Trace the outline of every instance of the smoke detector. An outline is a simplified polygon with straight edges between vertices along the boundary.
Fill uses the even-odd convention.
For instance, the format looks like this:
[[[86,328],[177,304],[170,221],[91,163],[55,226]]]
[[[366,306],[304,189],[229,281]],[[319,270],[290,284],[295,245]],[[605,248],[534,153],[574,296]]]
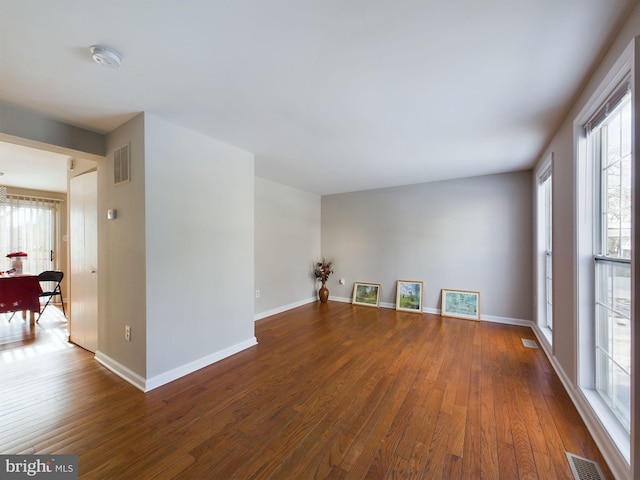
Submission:
[[[94,61],[99,64],[106,67],[111,68],[118,68],[121,63],[121,56],[114,50],[104,46],[95,45],[90,47],[91,54]]]

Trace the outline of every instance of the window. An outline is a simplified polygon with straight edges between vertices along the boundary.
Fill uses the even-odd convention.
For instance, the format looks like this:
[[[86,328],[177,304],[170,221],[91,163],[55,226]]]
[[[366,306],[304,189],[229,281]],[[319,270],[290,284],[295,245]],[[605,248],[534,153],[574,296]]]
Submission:
[[[6,203],[0,205],[0,259],[7,260],[3,257],[10,252],[23,251],[28,254],[25,267],[26,271],[34,273],[53,269],[54,261],[54,251],[58,200],[41,199],[37,198],[18,196],[8,194]],[[10,263],[0,264],[0,270],[8,269]]]
[[[635,298],[631,274],[635,240],[632,214],[635,191],[632,179],[633,147],[632,125],[635,115],[631,86],[638,81],[635,76],[633,59],[637,41],[633,40],[606,75],[574,122],[576,143],[575,169],[576,179],[576,268],[575,272],[576,292],[576,316],[578,340],[577,357],[577,381],[586,404],[585,414],[592,428],[606,430],[606,438],[611,439],[627,465],[618,463],[621,472],[631,464],[631,425],[630,420],[633,390],[630,381],[631,363],[635,347],[631,332],[632,311],[631,304]]]
[[[620,94],[616,98],[616,105],[610,105],[608,115],[598,124],[593,127],[588,137],[594,157],[594,165],[597,169],[596,176],[597,188],[595,229],[596,247],[594,258],[595,296],[594,301],[595,323],[595,381],[596,389],[626,430],[630,430],[631,305],[631,143],[631,94],[625,81]]]
[[[537,272],[538,279],[537,284],[538,299],[537,308],[537,321],[539,328],[547,330],[547,337],[551,342],[552,338],[550,334],[553,328],[553,279],[552,270],[553,264],[552,245],[552,155],[541,165],[536,174],[537,182]]]

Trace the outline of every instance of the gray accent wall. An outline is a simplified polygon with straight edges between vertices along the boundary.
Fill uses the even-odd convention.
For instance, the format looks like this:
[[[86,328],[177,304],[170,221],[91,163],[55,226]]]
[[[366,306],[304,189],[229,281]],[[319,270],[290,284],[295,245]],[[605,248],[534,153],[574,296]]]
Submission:
[[[98,358],[106,356],[143,379],[147,377],[147,315],[145,293],[146,284],[145,255],[145,119],[143,114],[139,114],[107,136],[107,155],[98,165],[98,312]],[[118,185],[113,184],[113,152],[125,144],[129,144],[131,176],[131,181]],[[106,211],[114,208],[118,214],[116,220],[107,220]],[[131,327],[131,341],[125,341],[123,332],[126,324]]]
[[[320,257],[320,234],[321,200],[320,196],[257,177],[255,183],[255,289],[260,291],[260,297],[255,299],[255,315],[259,318],[315,300],[316,289],[317,285],[311,271],[312,262]]]
[[[102,156],[105,152],[105,135],[67,124],[24,109],[0,103],[0,133],[8,140],[7,136],[21,139],[20,143],[30,141]]]
[[[336,259],[336,269],[328,284],[331,298],[350,299],[354,280],[381,283],[381,302],[388,306],[395,305],[396,280],[421,280],[425,287],[424,308],[428,311],[440,310],[441,288],[481,291],[481,314],[492,319],[532,320],[532,204],[531,171],[526,171],[327,196],[322,197],[322,254]],[[345,285],[339,285],[339,279],[345,279]]]

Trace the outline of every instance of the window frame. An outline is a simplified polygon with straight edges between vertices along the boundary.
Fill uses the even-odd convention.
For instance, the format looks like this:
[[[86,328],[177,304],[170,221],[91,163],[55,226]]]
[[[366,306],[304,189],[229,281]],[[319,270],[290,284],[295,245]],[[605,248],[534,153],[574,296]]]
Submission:
[[[595,339],[594,350],[595,369],[594,374],[595,388],[629,435],[630,427],[627,423],[626,413],[632,413],[618,407],[616,391],[621,386],[614,381],[616,369],[629,376],[629,388],[631,383],[630,366],[623,365],[616,354],[615,330],[619,321],[611,318],[624,318],[631,322],[631,313],[625,313],[621,307],[617,309],[613,291],[624,292],[613,286],[619,283],[614,280],[629,277],[629,289],[631,277],[631,257],[624,255],[623,217],[618,220],[619,238],[617,252],[610,252],[609,234],[611,225],[607,217],[611,212],[609,202],[609,169],[619,167],[619,173],[616,177],[617,182],[624,178],[623,159],[627,158],[630,164],[632,160],[631,144],[625,156],[620,150],[614,163],[610,163],[608,138],[617,119],[622,120],[622,106],[631,109],[632,99],[623,94],[618,96],[620,101],[611,107],[610,113],[594,126],[594,131],[587,134],[587,141],[594,146],[592,162],[596,186],[594,190],[594,209],[593,213],[594,233],[593,272],[595,285],[594,302]],[[630,83],[627,78],[619,90],[628,90],[625,84]],[[618,213],[624,212],[621,200],[617,208]],[[619,132],[623,132],[625,125],[621,122],[617,128]],[[621,268],[625,271],[625,275],[613,274]],[[628,187],[632,186],[633,180],[628,177]],[[629,210],[633,205],[632,199],[629,198]],[[620,183],[620,195],[624,189]],[[612,117],[614,111],[618,117]],[[627,127],[631,129],[631,122]]]
[[[591,142],[588,142],[583,126],[594,116],[625,78],[630,76],[632,93],[632,164],[639,146],[635,119],[639,104],[636,85],[638,78],[636,74],[637,37],[627,47],[602,80],[591,97],[574,120],[574,173],[575,191],[574,214],[574,249],[575,257],[574,266],[575,296],[574,321],[577,345],[575,352],[574,373],[580,398],[586,401],[583,412],[594,437],[604,439],[616,446],[613,450],[609,447],[602,452],[610,459],[619,458],[626,462],[626,470],[631,466],[631,436],[637,437],[635,407],[635,379],[631,379],[631,435],[624,429],[595,388],[595,337],[595,296],[596,290],[594,258],[599,241],[596,234],[594,215],[599,213],[596,202],[599,189]],[[635,228],[635,213],[632,228],[632,285],[632,299],[635,289],[635,254],[638,244]],[[635,334],[632,320],[631,344],[632,372],[637,362]],[[632,193],[633,202],[637,205],[638,189],[633,188]],[[639,300],[633,299],[631,309],[631,315],[634,319],[635,304]],[[631,175],[637,180],[639,175],[637,169]]]
[[[534,172],[536,203],[536,239],[535,247],[536,257],[535,261],[536,269],[536,323],[549,342],[553,344],[553,245],[553,205],[552,201],[553,195],[553,151],[538,166]],[[547,195],[546,181],[551,181],[549,195]],[[551,292],[548,291],[551,285]]]

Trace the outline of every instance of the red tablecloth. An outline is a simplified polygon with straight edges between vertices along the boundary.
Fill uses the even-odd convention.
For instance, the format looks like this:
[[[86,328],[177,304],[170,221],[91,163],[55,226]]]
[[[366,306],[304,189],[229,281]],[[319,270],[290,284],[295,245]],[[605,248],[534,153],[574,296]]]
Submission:
[[[42,291],[37,275],[25,275],[8,275],[0,276],[0,313],[28,310],[32,312],[39,312],[40,309],[39,296]]]

